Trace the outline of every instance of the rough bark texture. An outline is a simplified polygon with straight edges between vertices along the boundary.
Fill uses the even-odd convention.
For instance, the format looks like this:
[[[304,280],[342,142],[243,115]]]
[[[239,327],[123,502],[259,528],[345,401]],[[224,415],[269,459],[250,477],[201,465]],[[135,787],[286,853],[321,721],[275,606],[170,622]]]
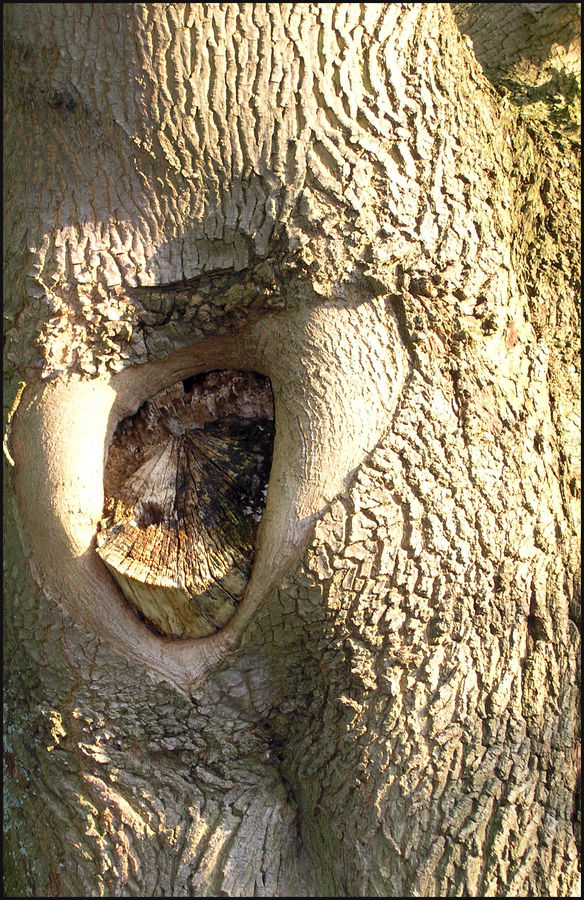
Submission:
[[[464,38],[447,4],[5,4],[7,404],[27,382],[10,422],[7,524],[5,529],[6,867],[8,892],[20,896],[571,895],[577,880],[575,792],[579,639],[578,153],[572,85],[555,105],[547,93],[504,87],[472,52],[473,21]],[[193,374],[219,368],[251,369],[271,378],[275,407],[274,458],[252,574],[245,596],[226,627],[209,638],[173,641],[154,634],[136,617],[95,553],[107,451],[117,424],[156,392]]]

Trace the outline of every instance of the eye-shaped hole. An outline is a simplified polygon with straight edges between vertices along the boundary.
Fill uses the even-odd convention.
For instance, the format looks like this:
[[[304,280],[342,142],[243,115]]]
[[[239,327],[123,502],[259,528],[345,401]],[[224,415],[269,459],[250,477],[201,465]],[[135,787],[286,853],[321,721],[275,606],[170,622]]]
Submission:
[[[209,636],[223,627],[233,614],[244,593],[253,565],[256,534],[266,500],[274,437],[274,408],[270,380],[254,372],[221,370],[187,378],[147,400],[134,415],[120,421],[110,446],[104,476],[104,513],[97,539],[97,551],[134,607],[155,630],[169,637],[186,638]]]

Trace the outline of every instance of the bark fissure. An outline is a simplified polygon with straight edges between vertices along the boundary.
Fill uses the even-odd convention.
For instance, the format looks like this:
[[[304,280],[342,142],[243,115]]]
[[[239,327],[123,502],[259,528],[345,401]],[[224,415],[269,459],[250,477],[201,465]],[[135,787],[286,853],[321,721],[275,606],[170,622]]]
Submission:
[[[569,896],[577,879],[576,777],[579,620],[578,358],[579,232],[575,8],[570,4],[452,4],[465,36],[461,36],[447,4],[8,4],[5,8],[7,401],[26,383],[11,421],[11,479],[25,552],[9,509],[5,532],[7,701],[7,882],[17,894],[164,896]],[[176,640],[156,633],[130,609],[95,550],[103,513],[106,457],[118,424],[170,385],[188,394],[201,374],[220,369],[257,371],[273,385],[276,435],[268,490],[245,594],[227,624],[208,637]],[[223,431],[188,439],[170,418],[155,473],[166,484],[159,497],[142,477],[135,510],[141,536],[160,527],[166,487],[204,507],[203,478],[218,486]],[[189,539],[173,524],[151,556],[169,557],[173,584],[189,580],[181,558]],[[223,601],[214,568],[227,556],[224,539],[215,538],[195,571]],[[226,530],[238,529],[239,518],[225,513]],[[185,464],[185,479],[167,469]],[[240,482],[226,477],[228,496]]]

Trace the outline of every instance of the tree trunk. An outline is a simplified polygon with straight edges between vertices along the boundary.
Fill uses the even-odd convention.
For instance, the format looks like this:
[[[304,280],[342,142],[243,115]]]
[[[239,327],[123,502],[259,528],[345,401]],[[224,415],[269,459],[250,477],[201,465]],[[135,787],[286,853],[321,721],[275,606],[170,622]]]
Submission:
[[[5,4],[7,425],[5,651],[6,888],[15,896],[570,896],[576,886],[579,611],[578,161],[575,78],[558,53],[497,52],[467,4],[454,4],[465,38],[447,4]],[[232,616],[206,636],[175,638],[129,603],[97,552],[109,447],[150,397],[202,372],[254,371],[270,380],[275,410],[273,461],[249,580]],[[211,468],[189,486],[211,493],[218,483]],[[156,584],[157,603],[185,584]],[[556,65],[545,88],[532,75]]]

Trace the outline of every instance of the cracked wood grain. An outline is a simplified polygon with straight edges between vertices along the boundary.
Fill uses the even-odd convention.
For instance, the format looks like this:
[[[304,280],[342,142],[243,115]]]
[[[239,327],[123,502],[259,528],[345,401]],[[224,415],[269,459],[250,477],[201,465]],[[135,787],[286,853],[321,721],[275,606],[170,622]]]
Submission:
[[[252,373],[227,372],[210,374],[194,389],[187,393],[181,383],[154,396],[136,415],[120,423],[109,450],[104,478],[105,494],[104,519],[97,537],[98,553],[134,607],[161,633],[176,637],[200,637],[217,632],[230,619],[242,597],[251,572],[257,527],[265,504],[273,441],[273,405],[268,381]],[[225,415],[217,418],[218,407]]]
[[[306,546],[314,522],[377,440],[407,374],[408,361],[392,313],[383,301],[361,302],[356,308],[327,306],[294,309],[265,318],[237,336],[221,336],[180,351],[159,362],[125,370],[105,383],[77,380],[51,382],[36,392],[25,390],[13,439],[22,460],[14,478],[17,493],[48,593],[62,598],[80,618],[107,634],[116,646],[143,660],[187,691],[240,644],[243,632],[257,610]],[[276,434],[265,511],[257,533],[255,560],[243,599],[225,626],[207,637],[172,642],[142,627],[108,577],[104,579],[103,564],[94,551],[98,524],[103,518],[105,461],[116,425],[157,391],[200,372],[231,367],[250,369],[269,377],[274,395]],[[49,523],[52,537],[50,551],[46,544]],[[71,597],[68,584],[75,583],[77,592]],[[49,497],[45,485],[55,486]]]
[[[568,113],[569,90],[543,103],[539,72],[504,57],[535,91],[495,92],[445,4],[170,4],[6,4],[6,284],[8,386],[28,382],[12,421],[13,488],[26,549],[8,508],[5,593],[7,866],[14,895],[257,896],[570,896],[578,881],[578,811],[574,805],[579,735],[579,357],[579,146]],[[132,610],[94,548],[104,509],[106,458],[116,427],[158,391],[213,367],[257,370],[273,382],[277,429],[270,483],[250,580],[235,613],[216,635],[178,640],[155,633]],[[539,18],[547,30],[572,4],[526,4],[552,10]],[[521,20],[523,4],[477,4],[498,9],[499,32],[509,11]],[[570,68],[578,48],[567,43],[548,62]],[[484,50],[499,50],[486,14]]]

